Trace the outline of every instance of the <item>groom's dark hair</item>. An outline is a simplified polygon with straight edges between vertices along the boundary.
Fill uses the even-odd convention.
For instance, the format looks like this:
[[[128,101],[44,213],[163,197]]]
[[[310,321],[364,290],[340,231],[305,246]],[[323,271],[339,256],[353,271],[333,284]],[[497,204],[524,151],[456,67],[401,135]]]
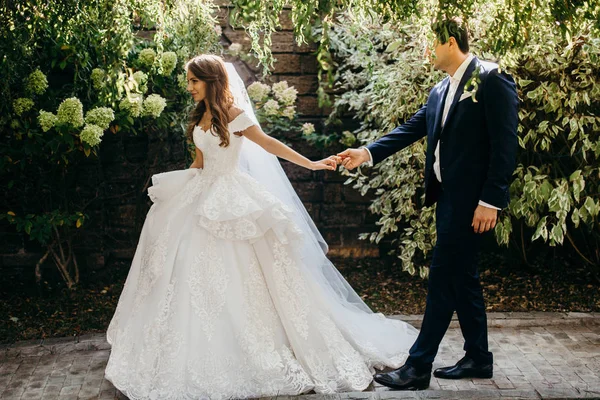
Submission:
[[[431,28],[440,44],[444,44],[447,43],[450,37],[454,37],[461,51],[465,54],[469,52],[468,31],[466,24],[459,17],[453,17],[433,22]]]

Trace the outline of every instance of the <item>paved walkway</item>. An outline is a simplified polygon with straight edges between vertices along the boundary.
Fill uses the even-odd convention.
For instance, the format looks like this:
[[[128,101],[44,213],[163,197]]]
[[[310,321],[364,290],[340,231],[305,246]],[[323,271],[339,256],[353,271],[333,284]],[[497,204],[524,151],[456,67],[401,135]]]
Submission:
[[[295,396],[298,400],[385,399],[541,399],[600,398],[600,313],[583,314],[579,313],[490,313],[489,318],[490,350],[495,354],[494,378],[453,381],[432,378],[429,390],[414,392],[390,391],[376,384],[364,392],[333,395],[313,395]],[[70,338],[62,338],[23,342],[0,346],[0,399],[61,399],[127,399],[103,378],[110,349],[103,333]],[[462,357],[462,337],[455,320],[441,345],[434,368],[453,364]],[[399,316],[418,327],[422,316]],[[294,397],[280,396],[277,400],[289,400]]]

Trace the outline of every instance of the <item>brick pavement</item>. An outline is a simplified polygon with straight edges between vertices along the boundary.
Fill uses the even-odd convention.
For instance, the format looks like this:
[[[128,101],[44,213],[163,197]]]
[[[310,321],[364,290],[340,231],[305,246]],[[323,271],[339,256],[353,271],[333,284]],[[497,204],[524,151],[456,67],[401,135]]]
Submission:
[[[490,346],[495,358],[493,379],[478,379],[454,381],[433,378],[429,390],[415,392],[391,391],[379,385],[370,386],[365,392],[330,395],[279,396],[277,400],[374,399],[549,399],[600,398],[600,313],[490,313],[489,318],[489,330]],[[104,378],[104,369],[111,349],[102,333],[70,338],[61,338],[22,342],[10,345],[0,345],[0,399],[34,400],[101,399],[127,399]],[[441,346],[433,368],[450,365],[462,357],[462,336],[454,320]],[[418,327],[422,316],[400,316]]]

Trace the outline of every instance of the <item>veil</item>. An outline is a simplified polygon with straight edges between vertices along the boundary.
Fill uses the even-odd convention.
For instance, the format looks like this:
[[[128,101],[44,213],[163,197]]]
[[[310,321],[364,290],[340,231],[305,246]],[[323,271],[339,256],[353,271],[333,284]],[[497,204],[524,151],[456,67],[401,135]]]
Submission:
[[[324,254],[328,252],[328,247],[324,239],[316,227],[310,216],[292,186],[276,156],[272,155],[250,140],[244,140],[241,149],[239,161],[239,166],[242,171],[247,173],[267,188],[270,192],[294,210],[294,215],[300,217],[296,222],[307,233],[306,227]],[[234,98],[235,105],[244,111],[256,125],[260,126],[255,114],[243,81],[232,63],[225,63],[228,75],[230,90]]]
[[[337,300],[337,304],[345,309],[351,308],[360,313],[373,313],[343,277],[327,257],[328,246],[292,186],[276,156],[272,155],[251,140],[244,140],[241,149],[239,161],[240,170],[250,175],[280,200],[292,209],[292,218],[296,224],[304,233],[299,246],[303,267],[307,268],[316,283]],[[236,106],[243,110],[253,121],[256,125],[260,126],[253,109],[243,82],[232,63],[225,63],[228,75],[230,88]]]

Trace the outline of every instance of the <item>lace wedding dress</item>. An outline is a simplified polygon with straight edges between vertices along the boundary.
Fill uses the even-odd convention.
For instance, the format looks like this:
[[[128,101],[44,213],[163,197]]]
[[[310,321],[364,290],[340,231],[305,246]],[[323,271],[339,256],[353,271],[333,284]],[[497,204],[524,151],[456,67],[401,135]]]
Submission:
[[[153,176],[153,185],[148,191],[153,204],[147,216],[132,265],[107,334],[112,349],[105,373],[107,379],[130,399],[227,399],[299,394],[313,390],[319,393],[363,390],[371,383],[374,368],[399,367],[416,336],[416,330],[408,324],[371,312],[351,289],[345,291],[332,283],[336,280],[345,281],[339,274],[307,264],[311,257],[304,253],[301,245],[305,232],[295,223],[292,209],[239,167],[238,159],[242,143],[248,139],[234,134],[255,123],[243,112],[229,124],[230,146],[219,147],[220,138],[197,127],[193,133],[194,143],[204,154],[204,169],[179,170]]]

